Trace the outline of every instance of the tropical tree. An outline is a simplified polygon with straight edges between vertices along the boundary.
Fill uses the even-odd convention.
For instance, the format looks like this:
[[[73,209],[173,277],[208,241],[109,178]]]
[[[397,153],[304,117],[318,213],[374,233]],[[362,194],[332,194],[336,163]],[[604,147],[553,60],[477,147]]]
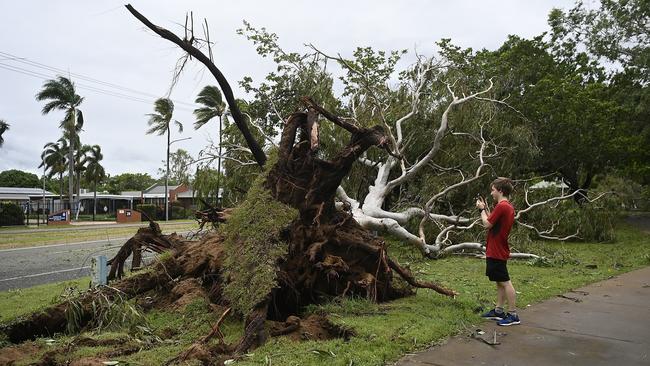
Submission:
[[[156,183],[156,180],[147,173],[125,173],[108,177],[100,188],[113,194],[118,194],[123,191],[143,191]]]
[[[190,167],[194,160],[188,151],[181,149],[177,149],[176,152],[170,153],[169,160],[169,178],[170,184],[188,184],[191,179]],[[158,173],[164,175],[166,171],[165,167],[158,169]],[[163,161],[161,162],[164,164],[167,162]]]
[[[96,203],[97,183],[104,179],[107,176],[104,169],[100,162],[103,158],[101,151],[100,145],[92,145],[87,155],[86,162],[87,163],[84,175],[87,182],[92,182],[93,186],[93,220],[95,220],[96,210]]]
[[[0,147],[3,145],[4,141],[3,135],[8,129],[9,131],[9,124],[3,120],[0,120]]]
[[[195,130],[199,129],[212,119],[212,118],[217,117],[219,118],[219,138],[218,147],[217,172],[221,172],[223,126],[222,121],[222,117],[227,107],[223,101],[221,92],[217,86],[208,85],[200,92],[195,102],[203,105],[203,107],[195,109],[194,113],[197,119],[194,125]],[[218,205],[218,195],[220,183],[220,174],[217,174],[216,179],[216,189],[217,195],[216,199]]]
[[[40,188],[40,183],[37,175],[28,172],[12,169],[0,172],[0,187],[12,187],[35,188]]]
[[[69,143],[68,156],[68,172],[69,176],[68,185],[68,192],[71,209],[74,207],[74,184],[73,180],[75,167],[74,162],[75,145],[78,144],[78,134],[82,129],[84,120],[82,111],[78,109],[79,105],[83,102],[84,98],[77,94],[75,88],[74,83],[69,79],[60,75],[57,79],[48,80],[44,83],[41,91],[36,94],[36,101],[47,101],[42,110],[44,115],[56,110],[61,110],[65,112],[65,117],[60,123],[60,127]]]
[[[41,155],[41,160],[42,162],[38,168],[45,167],[47,178],[51,178],[58,173],[60,186],[59,192],[60,196],[60,200],[62,200],[63,188],[64,181],[63,180],[63,175],[66,169],[67,160],[66,157],[69,148],[66,139],[62,137],[56,142],[50,142],[44,145],[44,150]]]
[[[169,164],[171,139],[170,124],[172,121],[174,106],[173,102],[168,98],[158,98],[154,104],[154,113],[148,114],[149,118],[148,122],[149,128],[146,133],[149,134],[156,134],[160,136],[166,133],[167,137],[166,165],[165,184],[165,220],[168,221],[168,206],[169,202],[168,197]],[[183,124],[175,119],[173,122],[177,127],[180,134],[183,130]]]

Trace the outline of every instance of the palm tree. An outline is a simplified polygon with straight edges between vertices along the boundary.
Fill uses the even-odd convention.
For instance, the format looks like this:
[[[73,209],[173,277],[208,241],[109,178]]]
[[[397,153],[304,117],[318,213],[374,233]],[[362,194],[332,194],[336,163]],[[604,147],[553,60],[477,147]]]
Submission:
[[[170,131],[170,124],[172,120],[174,105],[170,99],[166,98],[158,98],[154,104],[154,113],[148,114],[149,118],[148,123],[150,127],[146,133],[159,135],[167,134],[167,147],[166,162],[165,185],[165,220],[168,221],[168,206],[169,202],[168,195],[169,160],[170,154],[170,140],[171,136]],[[183,125],[178,121],[174,119],[174,123],[178,128],[179,133],[183,133]]]
[[[198,108],[193,111],[197,119],[194,125],[195,130],[199,129],[214,117],[219,117],[219,135],[218,162],[216,188],[216,195],[217,205],[219,202],[219,192],[221,168],[222,142],[222,117],[225,111],[226,106],[222,99],[221,91],[215,86],[208,85],[204,87],[194,102],[204,105],[204,107]]]
[[[90,149],[89,153],[87,157],[87,164],[84,176],[86,180],[93,183],[93,190],[94,194],[93,201],[93,221],[95,220],[96,210],[96,199],[97,183],[104,179],[106,176],[105,171],[100,162],[103,158],[101,151],[100,145],[93,145]]]
[[[9,130],[9,124],[3,120],[0,120],[0,147],[3,145],[4,141],[3,136],[2,138],[3,133]]]
[[[80,203],[81,178],[82,174],[87,170],[88,154],[91,152],[92,148],[91,146],[86,144],[80,145],[78,140],[77,143],[79,147],[75,153],[74,169],[75,173],[75,190],[77,199]],[[78,218],[78,211],[77,216]]]
[[[60,188],[59,192],[60,194],[60,200],[62,200],[63,186],[63,173],[65,173],[67,161],[66,156],[68,153],[68,147],[67,140],[63,137],[58,140],[57,144],[53,142],[48,143],[44,146],[44,150],[41,155],[42,162],[39,168],[45,166],[46,171],[50,171],[47,174],[47,178],[52,178],[55,174],[59,174]]]
[[[60,76],[56,79],[48,80],[44,83],[41,91],[36,94],[36,101],[47,101],[41,112],[45,115],[54,110],[61,110],[65,112],[65,118],[60,122],[60,126],[69,142],[68,157],[68,172],[69,176],[68,189],[70,208],[73,209],[74,205],[73,199],[74,189],[73,181],[74,173],[74,160],[75,144],[78,144],[78,134],[81,130],[83,125],[83,114],[78,108],[84,98],[76,94],[74,84],[67,78]]]

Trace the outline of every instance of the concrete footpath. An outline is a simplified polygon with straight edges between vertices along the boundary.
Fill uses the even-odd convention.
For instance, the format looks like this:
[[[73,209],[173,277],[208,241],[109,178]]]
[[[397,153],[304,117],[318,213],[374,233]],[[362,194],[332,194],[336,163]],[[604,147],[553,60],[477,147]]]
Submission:
[[[650,266],[575,290],[520,311],[521,325],[499,327],[492,321],[485,321],[476,328],[448,340],[446,344],[432,348],[417,354],[407,355],[395,364],[401,366],[454,365],[566,365],[576,366],[587,365],[650,365]],[[498,345],[490,345],[485,342],[494,342],[495,331]],[[484,333],[479,335],[478,328]]]

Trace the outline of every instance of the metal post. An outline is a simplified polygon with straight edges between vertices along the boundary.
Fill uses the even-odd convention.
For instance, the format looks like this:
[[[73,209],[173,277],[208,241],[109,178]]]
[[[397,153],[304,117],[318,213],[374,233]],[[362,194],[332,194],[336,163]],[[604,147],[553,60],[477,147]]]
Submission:
[[[100,285],[107,285],[107,259],[105,255],[99,255],[101,256],[96,256],[91,259],[91,282],[93,287]]]

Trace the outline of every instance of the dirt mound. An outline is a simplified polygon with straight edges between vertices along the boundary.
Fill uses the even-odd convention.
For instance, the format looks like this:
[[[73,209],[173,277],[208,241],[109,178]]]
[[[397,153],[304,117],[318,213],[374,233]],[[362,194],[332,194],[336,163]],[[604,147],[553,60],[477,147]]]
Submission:
[[[206,299],[207,297],[205,292],[197,278],[190,278],[181,281],[172,289],[171,294],[177,299],[173,302],[172,306],[177,309],[184,310],[187,305],[199,299]]]
[[[285,322],[273,322],[270,326],[270,334],[273,336],[285,336],[294,341],[315,340],[326,340],[338,338],[342,338],[346,340],[355,335],[353,330],[339,326],[333,323],[325,315],[311,315],[303,320],[295,316],[289,316]]]
[[[0,365],[14,365],[18,361],[26,359],[40,351],[41,347],[31,342],[27,342],[20,345],[15,346],[7,347],[0,349]]]
[[[69,365],[70,366],[105,366],[104,362],[108,360],[100,358],[92,357],[86,357],[76,360],[72,361]]]

